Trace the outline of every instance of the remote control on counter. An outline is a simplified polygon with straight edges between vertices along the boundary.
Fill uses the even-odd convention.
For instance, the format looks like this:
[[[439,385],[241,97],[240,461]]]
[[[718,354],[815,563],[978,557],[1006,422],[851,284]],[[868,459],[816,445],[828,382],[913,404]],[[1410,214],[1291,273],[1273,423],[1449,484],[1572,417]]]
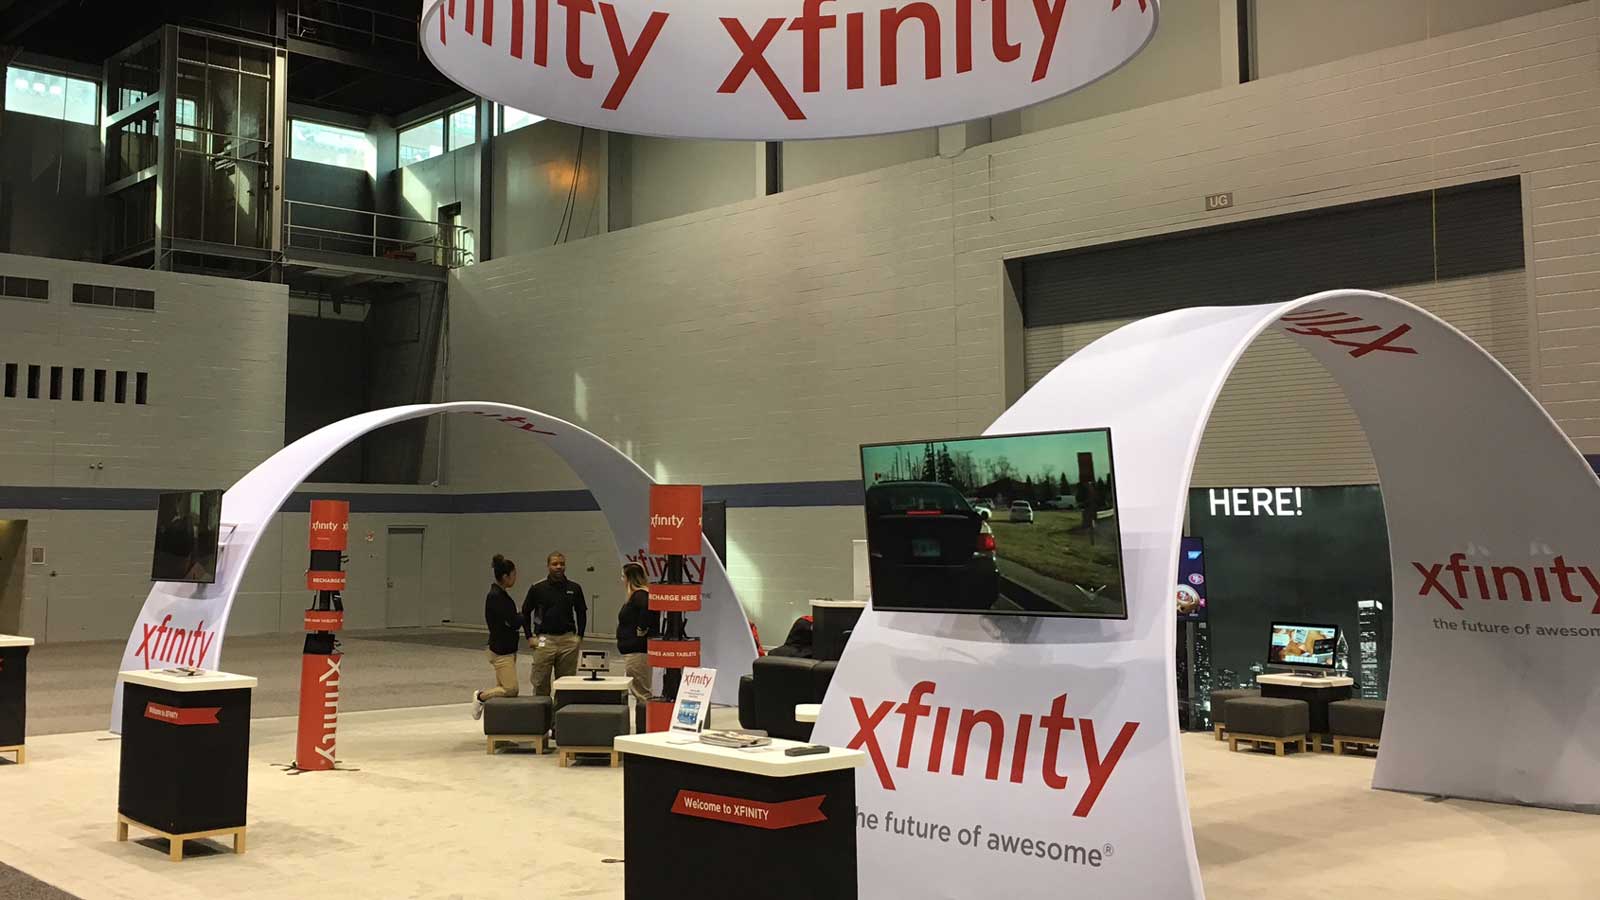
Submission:
[[[809,745],[811,746],[796,747],[785,749],[785,755],[793,757],[828,753],[831,749],[825,745]]]

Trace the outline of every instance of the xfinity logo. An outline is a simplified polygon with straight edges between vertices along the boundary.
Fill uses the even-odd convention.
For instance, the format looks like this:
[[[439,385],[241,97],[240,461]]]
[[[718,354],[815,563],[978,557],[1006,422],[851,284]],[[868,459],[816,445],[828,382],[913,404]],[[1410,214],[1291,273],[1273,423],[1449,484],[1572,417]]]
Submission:
[[[1590,613],[1600,615],[1600,580],[1589,565],[1571,566],[1561,554],[1552,559],[1553,565],[1525,568],[1515,565],[1466,565],[1467,554],[1453,552],[1446,563],[1411,563],[1423,579],[1418,592],[1419,597],[1437,596],[1456,610],[1463,610],[1462,601],[1489,600],[1551,603],[1560,600],[1575,604],[1595,601]],[[1581,583],[1574,576],[1582,575]]]
[[[313,521],[310,525],[311,532],[326,532],[343,531],[348,532],[349,527],[348,522],[322,521]]]
[[[961,709],[956,719],[954,741],[949,741],[952,708],[927,706],[923,701],[937,690],[934,681],[921,681],[912,687],[906,702],[883,701],[871,712],[862,698],[850,697],[859,730],[848,744],[849,749],[866,749],[884,789],[896,789],[879,731],[891,713],[900,716],[899,741],[889,749],[895,752],[893,768],[910,769],[921,719],[933,715],[932,734],[927,746],[926,772],[942,774],[949,744],[954,744],[948,774],[965,777],[975,730],[982,725],[987,752],[982,777],[998,781],[1006,762],[1007,722],[999,712],[989,709]],[[1141,723],[1123,722],[1110,746],[1102,756],[1095,720],[1066,716],[1067,694],[1061,694],[1054,699],[1048,713],[1038,717],[1028,713],[1018,714],[1011,732],[1011,749],[1007,778],[1018,785],[1028,779],[1028,750],[1036,729],[1043,732],[1044,748],[1037,775],[1050,790],[1065,790],[1075,777],[1060,772],[1061,753],[1082,757],[1086,773],[1081,793],[1072,815],[1087,818]],[[1064,750],[1069,743],[1076,744],[1077,754]],[[1071,731],[1077,740],[1065,735]]]
[[[324,657],[328,668],[317,679],[323,684],[323,703],[324,711],[321,737],[314,749],[317,754],[327,760],[330,765],[335,764],[335,738],[338,714],[337,709],[340,696],[339,689],[339,670],[343,658],[339,656]]]
[[[204,620],[200,621],[193,629],[169,628],[168,624],[173,618],[167,614],[158,625],[139,623],[144,637],[132,655],[143,658],[145,670],[150,670],[152,661],[197,666],[204,660],[217,635],[214,630],[209,631],[204,628]]]
[[[683,675],[683,681],[690,686],[701,687],[709,687],[712,683],[712,677],[703,673],[691,672]]]
[[[653,514],[650,518],[650,525],[656,527],[666,527],[677,528],[682,526],[686,518],[681,515],[669,515]]]

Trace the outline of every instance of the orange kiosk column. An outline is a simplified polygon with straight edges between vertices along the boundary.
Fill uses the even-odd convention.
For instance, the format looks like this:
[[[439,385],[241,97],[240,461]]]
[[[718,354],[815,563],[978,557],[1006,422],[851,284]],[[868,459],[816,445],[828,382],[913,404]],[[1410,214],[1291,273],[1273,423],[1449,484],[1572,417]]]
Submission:
[[[307,573],[307,589],[316,592],[312,605],[304,614],[304,628],[307,633],[303,652],[297,739],[294,769],[307,771],[332,770],[336,762],[336,735],[342,655],[336,636],[343,624],[342,592],[347,580],[342,567],[348,543],[348,501],[314,500],[311,505],[309,548],[311,558]]]
[[[662,698],[653,698],[647,706],[647,731],[668,731],[672,711],[683,669],[700,666],[700,640],[686,635],[686,614],[701,609],[701,585],[689,582],[685,569],[685,556],[701,554],[702,485],[652,485],[650,491],[648,552],[653,556],[666,556],[666,565],[663,580],[649,585],[649,610],[666,613],[662,637],[648,641],[648,655],[651,666],[665,669]]]

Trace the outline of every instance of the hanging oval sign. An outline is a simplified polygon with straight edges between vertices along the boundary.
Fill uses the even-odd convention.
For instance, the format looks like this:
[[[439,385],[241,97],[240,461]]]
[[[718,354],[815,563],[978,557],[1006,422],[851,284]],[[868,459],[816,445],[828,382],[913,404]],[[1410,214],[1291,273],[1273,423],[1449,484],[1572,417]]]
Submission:
[[[1113,72],[1137,54],[1154,37],[1159,0],[424,0],[420,28],[425,52],[436,67],[466,89],[529,113],[606,130],[666,137],[765,140],[828,138],[889,133],[980,119],[1063,95]]]

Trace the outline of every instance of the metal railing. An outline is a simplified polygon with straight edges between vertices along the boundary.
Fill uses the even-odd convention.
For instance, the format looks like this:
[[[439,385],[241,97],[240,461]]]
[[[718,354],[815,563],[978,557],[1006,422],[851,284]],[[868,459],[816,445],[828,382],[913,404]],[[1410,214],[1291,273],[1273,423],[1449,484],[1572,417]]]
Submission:
[[[347,0],[296,0],[285,12],[289,36],[325,44],[353,49],[368,48],[395,51],[408,50],[414,52],[418,50],[417,15],[403,15],[376,9]]]
[[[471,230],[464,226],[447,224],[423,219],[301,201],[284,201],[284,248],[286,252],[302,249],[426,263],[447,268],[461,267],[473,261]]]

